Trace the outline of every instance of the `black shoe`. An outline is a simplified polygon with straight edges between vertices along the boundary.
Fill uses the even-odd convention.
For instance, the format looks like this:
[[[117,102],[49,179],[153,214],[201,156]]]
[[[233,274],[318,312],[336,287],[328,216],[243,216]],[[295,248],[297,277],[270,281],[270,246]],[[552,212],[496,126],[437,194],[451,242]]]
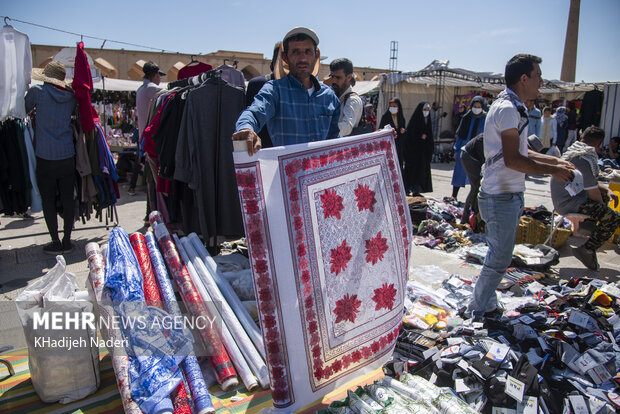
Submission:
[[[75,244],[70,240],[64,240],[63,238],[62,244],[62,248],[64,253],[68,253],[72,252],[75,248]]]
[[[597,260],[596,251],[588,249],[583,245],[572,249],[573,255],[583,263],[588,269],[597,271],[600,267]]]
[[[44,246],[43,249],[44,253],[52,255],[56,255],[64,253],[63,252],[63,248],[61,242],[58,240],[50,243]]]
[[[487,312],[484,313],[483,317],[486,318],[491,319],[495,319],[499,320],[503,316],[503,312],[500,308],[496,308],[495,310]]]

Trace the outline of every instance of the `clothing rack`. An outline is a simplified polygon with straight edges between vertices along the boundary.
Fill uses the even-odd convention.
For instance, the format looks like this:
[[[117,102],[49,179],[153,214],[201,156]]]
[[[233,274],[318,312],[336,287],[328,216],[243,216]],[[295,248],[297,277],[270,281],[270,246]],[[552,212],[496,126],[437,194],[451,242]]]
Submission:
[[[179,80],[171,82],[169,82],[167,86],[169,90],[179,87],[181,88],[188,86],[203,84],[206,80],[214,78],[221,78],[222,71],[218,69],[214,69],[207,72],[202,73],[193,77]]]

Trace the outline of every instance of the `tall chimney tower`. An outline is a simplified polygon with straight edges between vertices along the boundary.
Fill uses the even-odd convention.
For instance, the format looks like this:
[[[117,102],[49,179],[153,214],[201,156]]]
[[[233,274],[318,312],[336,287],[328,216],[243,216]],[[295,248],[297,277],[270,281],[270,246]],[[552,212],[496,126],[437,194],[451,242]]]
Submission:
[[[570,6],[566,34],[563,58],[560,79],[566,82],[575,82],[577,51],[580,7],[580,0],[570,0]]]

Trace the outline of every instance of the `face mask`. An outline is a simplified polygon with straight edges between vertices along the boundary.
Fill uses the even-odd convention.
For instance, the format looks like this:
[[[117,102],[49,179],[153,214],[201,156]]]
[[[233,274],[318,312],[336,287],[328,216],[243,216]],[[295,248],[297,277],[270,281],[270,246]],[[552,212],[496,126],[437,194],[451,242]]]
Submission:
[[[398,107],[389,107],[389,112],[392,114],[397,114],[398,112]]]
[[[423,113],[423,115],[425,118],[429,116],[430,111],[426,110],[424,110]]]
[[[482,113],[482,108],[479,108],[473,107],[471,110],[474,115],[480,115],[478,114]]]

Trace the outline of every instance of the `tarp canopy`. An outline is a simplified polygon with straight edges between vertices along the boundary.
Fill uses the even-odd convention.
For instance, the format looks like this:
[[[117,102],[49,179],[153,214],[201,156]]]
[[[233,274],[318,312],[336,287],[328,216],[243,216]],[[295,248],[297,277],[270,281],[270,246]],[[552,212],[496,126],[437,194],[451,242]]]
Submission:
[[[378,89],[380,81],[357,81],[355,86],[353,86],[353,91],[357,93],[359,95],[364,95],[374,91],[378,91]]]
[[[611,137],[620,136],[620,83],[610,83],[605,85],[604,90],[604,100],[602,109],[602,113],[600,125],[605,131],[605,140],[604,144],[608,145]]]
[[[441,77],[445,86],[463,87],[467,87],[479,89],[487,91],[502,91],[505,87],[505,83],[503,74],[490,72],[477,72],[459,68],[449,68],[449,60],[435,60],[421,70],[414,72],[392,73],[387,74],[387,84],[393,84],[404,82],[415,83],[429,85],[436,85]],[[586,92],[593,89],[597,84],[593,83],[577,83],[565,82],[558,80],[544,80],[544,84],[539,91],[542,94],[569,92]],[[604,83],[598,84],[602,88]]]
[[[97,89],[109,91],[136,91],[142,85],[143,81],[137,81],[107,78],[103,79],[100,78],[99,80],[93,82],[94,89]],[[158,86],[161,88],[167,88],[167,82],[161,82]],[[43,84],[43,81],[32,80],[31,85],[39,84]],[[67,79],[67,81],[70,85],[71,79]],[[105,83],[105,89],[104,86],[104,81]]]
[[[136,91],[143,83],[143,81],[139,81],[116,79],[105,78],[93,83],[94,89],[104,89],[107,91]],[[167,82],[162,82],[157,86],[165,89],[167,86]]]

